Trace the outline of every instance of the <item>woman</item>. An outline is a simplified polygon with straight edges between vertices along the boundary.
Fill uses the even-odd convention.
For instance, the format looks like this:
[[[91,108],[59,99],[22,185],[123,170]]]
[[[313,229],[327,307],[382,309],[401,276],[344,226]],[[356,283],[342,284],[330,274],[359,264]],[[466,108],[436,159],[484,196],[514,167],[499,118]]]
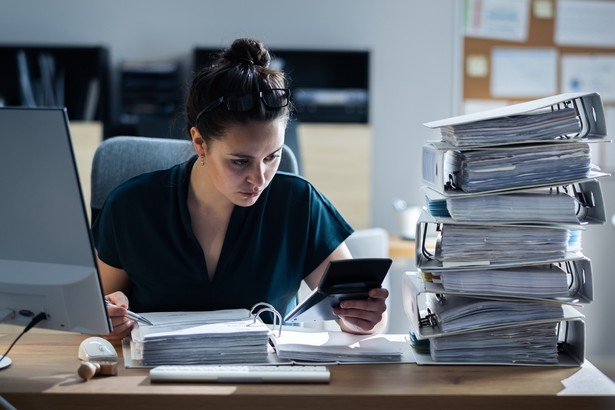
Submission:
[[[344,242],[353,230],[326,198],[301,177],[284,173],[277,174],[289,111],[289,93],[283,73],[269,68],[270,55],[260,42],[252,39],[239,39],[219,55],[215,63],[199,72],[192,82],[186,101],[186,120],[193,146],[197,155],[190,160],[166,170],[141,175],[126,182],[111,193],[93,227],[105,297],[116,306],[107,308],[114,327],[109,339],[119,339],[129,334],[135,322],[125,316],[128,305],[136,312],[249,308],[258,302],[269,302],[283,315],[290,310],[302,279],[312,288],[317,285],[329,260],[352,258]],[[371,333],[383,317],[388,290],[371,289],[369,300],[345,300],[336,311],[341,329],[355,333]]]

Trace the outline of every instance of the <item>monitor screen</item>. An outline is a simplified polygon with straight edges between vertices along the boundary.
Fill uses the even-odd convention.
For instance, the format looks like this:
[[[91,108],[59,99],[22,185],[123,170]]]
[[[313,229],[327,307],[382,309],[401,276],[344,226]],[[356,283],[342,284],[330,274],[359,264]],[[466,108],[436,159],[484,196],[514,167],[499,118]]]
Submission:
[[[47,317],[36,327],[93,334],[110,333],[111,327],[107,314],[85,207],[70,138],[67,113],[64,108],[22,108],[0,107],[0,323],[26,326],[35,315],[45,313]]]

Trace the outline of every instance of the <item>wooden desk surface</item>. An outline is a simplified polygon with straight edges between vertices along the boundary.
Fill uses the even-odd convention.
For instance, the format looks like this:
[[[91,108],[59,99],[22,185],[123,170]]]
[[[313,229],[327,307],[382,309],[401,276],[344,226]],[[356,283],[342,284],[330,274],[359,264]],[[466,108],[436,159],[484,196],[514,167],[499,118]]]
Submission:
[[[415,241],[403,239],[397,236],[389,236],[389,256],[392,258],[400,258],[415,259]]]
[[[332,383],[322,385],[294,384],[151,384],[146,369],[127,369],[120,365],[119,375],[112,377],[98,377],[86,382],[81,380],[76,373],[79,363],[77,352],[79,344],[86,336],[72,333],[61,334],[27,333],[16,345],[10,353],[13,364],[0,372],[0,395],[18,409],[68,409],[127,408],[131,409],[238,408],[298,409],[309,408],[363,409],[367,408],[400,409],[422,408],[447,409],[465,408],[474,410],[485,409],[615,409],[615,385],[590,363],[578,368],[487,366],[418,366],[413,364],[359,365],[331,366]],[[563,381],[578,372],[586,373],[576,387],[581,390],[598,383],[600,391],[587,395],[562,395]],[[8,346],[14,335],[0,337],[0,346]]]

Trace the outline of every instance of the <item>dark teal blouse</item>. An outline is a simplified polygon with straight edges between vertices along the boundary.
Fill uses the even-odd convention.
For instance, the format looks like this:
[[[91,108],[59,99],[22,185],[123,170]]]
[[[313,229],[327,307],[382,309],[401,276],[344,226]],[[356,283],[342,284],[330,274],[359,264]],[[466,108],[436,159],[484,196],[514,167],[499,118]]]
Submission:
[[[190,171],[195,158],[166,170],[140,175],[120,185],[109,196],[92,228],[95,245],[101,260],[112,266],[126,271],[131,281],[130,308],[136,312],[209,310],[235,308],[250,308],[258,302],[270,302],[283,316],[295,305],[295,297],[302,280],[317,267],[352,233],[352,229],[329,201],[307,181],[299,176],[280,172],[276,174],[268,187],[252,207],[234,207],[213,281],[209,280],[202,250],[192,230],[187,204]]]

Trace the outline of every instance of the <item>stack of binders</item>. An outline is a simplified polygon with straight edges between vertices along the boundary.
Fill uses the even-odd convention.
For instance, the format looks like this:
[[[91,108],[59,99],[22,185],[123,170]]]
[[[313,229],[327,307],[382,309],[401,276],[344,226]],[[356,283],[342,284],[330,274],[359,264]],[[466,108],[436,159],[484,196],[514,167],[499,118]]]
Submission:
[[[591,161],[591,144],[605,142],[606,128],[601,99],[597,93],[568,93],[502,108],[424,124],[441,132],[441,140],[429,142],[423,148],[423,177],[426,205],[416,227],[416,272],[405,272],[403,279],[404,308],[410,321],[410,333],[418,363],[436,363],[576,366],[584,362],[585,327],[579,308],[593,300],[591,261],[582,254],[581,234],[589,225],[605,223],[605,211],[598,177],[608,175],[597,171]]]

